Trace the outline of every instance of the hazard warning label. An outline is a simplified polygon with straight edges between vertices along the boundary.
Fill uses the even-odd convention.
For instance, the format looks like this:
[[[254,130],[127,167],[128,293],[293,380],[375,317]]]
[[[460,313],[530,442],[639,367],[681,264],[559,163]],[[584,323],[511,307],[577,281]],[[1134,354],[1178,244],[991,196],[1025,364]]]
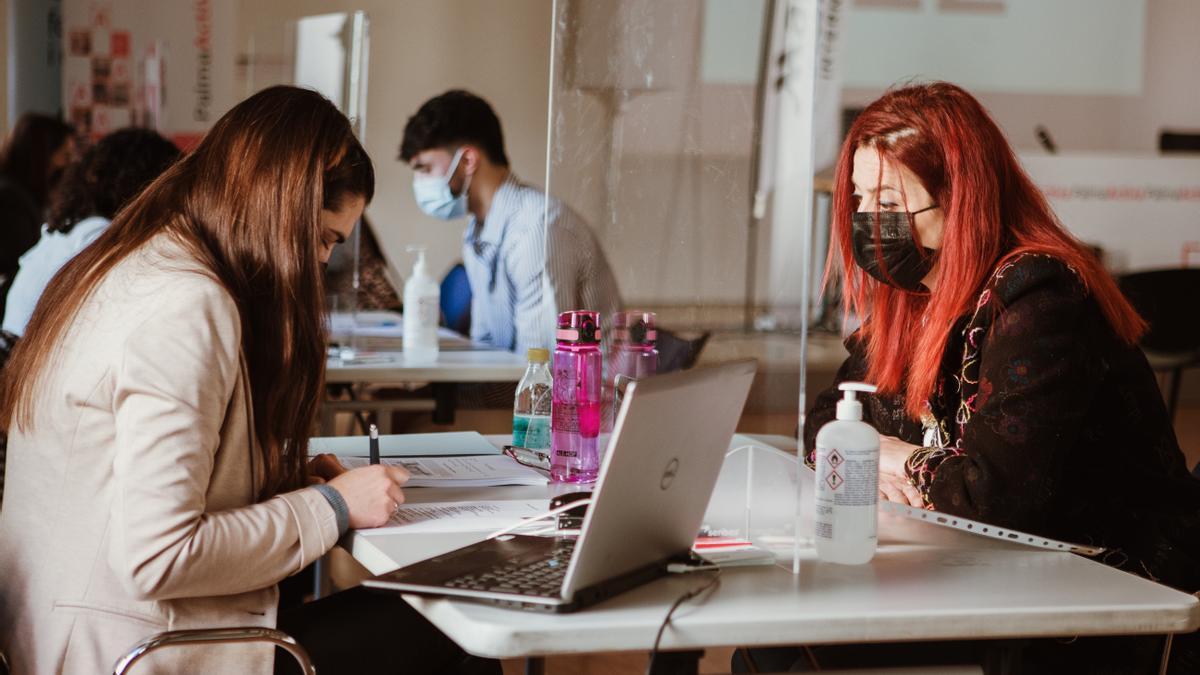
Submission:
[[[878,451],[875,447],[867,448],[838,448],[817,446],[817,501],[831,505],[844,506],[874,506],[877,502],[877,488]]]

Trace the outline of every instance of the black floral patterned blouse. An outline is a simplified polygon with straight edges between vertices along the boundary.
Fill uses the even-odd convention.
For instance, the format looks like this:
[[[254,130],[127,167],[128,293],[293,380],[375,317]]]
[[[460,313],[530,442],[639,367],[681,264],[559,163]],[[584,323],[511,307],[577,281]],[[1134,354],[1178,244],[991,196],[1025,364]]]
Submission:
[[[939,383],[922,421],[905,414],[902,397],[867,397],[863,415],[879,432],[921,446],[907,461],[907,473],[931,509],[1059,539],[1102,546],[1109,550],[1102,562],[1189,592],[1200,590],[1200,482],[1190,476],[1153,374],[1140,350],[1120,342],[1070,267],[1045,255],[1023,255],[999,267],[979,296],[974,310],[954,326],[941,365]],[[811,454],[817,430],[835,417],[836,385],[819,395],[806,421],[805,443]],[[837,375],[837,382],[863,379],[866,369],[864,349],[854,334],[845,343],[851,354]],[[1176,656],[1191,661],[1196,656],[1194,635],[1176,643]]]

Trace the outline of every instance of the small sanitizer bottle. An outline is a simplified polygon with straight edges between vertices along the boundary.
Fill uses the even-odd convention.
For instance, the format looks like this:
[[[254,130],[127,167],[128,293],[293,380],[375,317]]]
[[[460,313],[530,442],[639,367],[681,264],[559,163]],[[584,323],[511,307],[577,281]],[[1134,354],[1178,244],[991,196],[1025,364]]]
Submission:
[[[411,246],[407,249],[417,253],[417,259],[414,266],[412,275],[407,281],[404,288],[403,328],[402,347],[404,361],[408,364],[431,364],[437,361],[439,352],[438,329],[440,306],[440,286],[428,272],[425,259],[425,248],[420,246]]]
[[[855,392],[873,393],[877,388],[873,385],[856,382],[844,382],[838,386],[846,395],[837,403],[835,420],[823,425],[816,437],[815,544],[818,560],[844,564],[862,564],[871,560],[876,550],[877,540],[877,514],[878,470],[880,441],[878,432],[863,421],[862,404],[856,398]]]

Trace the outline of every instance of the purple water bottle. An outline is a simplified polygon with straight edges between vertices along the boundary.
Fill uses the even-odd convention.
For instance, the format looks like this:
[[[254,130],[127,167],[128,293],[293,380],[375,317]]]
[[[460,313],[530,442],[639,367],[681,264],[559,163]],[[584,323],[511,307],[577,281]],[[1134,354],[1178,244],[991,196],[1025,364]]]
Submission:
[[[613,422],[619,412],[625,387],[630,380],[636,380],[655,375],[657,371],[658,353],[656,346],[657,333],[655,327],[656,316],[653,312],[637,311],[622,311],[614,314],[612,318],[612,342],[613,348],[609,374],[610,379],[609,386],[613,392]]]
[[[602,356],[600,349],[601,334],[598,313],[589,311],[570,311],[559,314],[557,328],[557,346],[553,356],[553,390],[552,413],[551,478],[557,482],[580,483],[595,481],[599,466],[598,444],[601,416]]]

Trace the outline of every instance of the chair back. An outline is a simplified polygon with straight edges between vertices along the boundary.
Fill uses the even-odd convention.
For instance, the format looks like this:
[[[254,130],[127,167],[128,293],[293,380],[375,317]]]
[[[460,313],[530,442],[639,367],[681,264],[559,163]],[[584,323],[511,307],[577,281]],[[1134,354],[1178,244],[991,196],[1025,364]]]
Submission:
[[[464,335],[469,335],[471,318],[470,312],[472,295],[465,267],[462,263],[458,263],[448,272],[441,283],[440,290],[440,306],[444,324],[448,328]]]
[[[1149,325],[1149,330],[1141,341],[1141,347],[1151,351],[1166,354],[1184,354],[1200,351],[1200,268],[1174,268],[1144,271],[1122,275],[1118,280],[1119,286],[1134,307]]]
[[[711,336],[711,332],[705,332],[693,339],[686,339],[673,332],[661,328],[657,330],[657,349],[659,353],[657,371],[660,374],[689,369],[696,364],[704,347]]]
[[[271,644],[284,650],[294,659],[304,675],[316,675],[316,670],[307,652],[294,638],[279,630],[260,627],[230,627],[222,628],[178,630],[159,633],[142,640],[118,659],[113,669],[113,675],[125,675],[134,664],[150,653],[164,648],[244,643]]]
[[[1162,130],[1159,137],[1159,151],[1165,153],[1200,153],[1200,131],[1182,131]]]

